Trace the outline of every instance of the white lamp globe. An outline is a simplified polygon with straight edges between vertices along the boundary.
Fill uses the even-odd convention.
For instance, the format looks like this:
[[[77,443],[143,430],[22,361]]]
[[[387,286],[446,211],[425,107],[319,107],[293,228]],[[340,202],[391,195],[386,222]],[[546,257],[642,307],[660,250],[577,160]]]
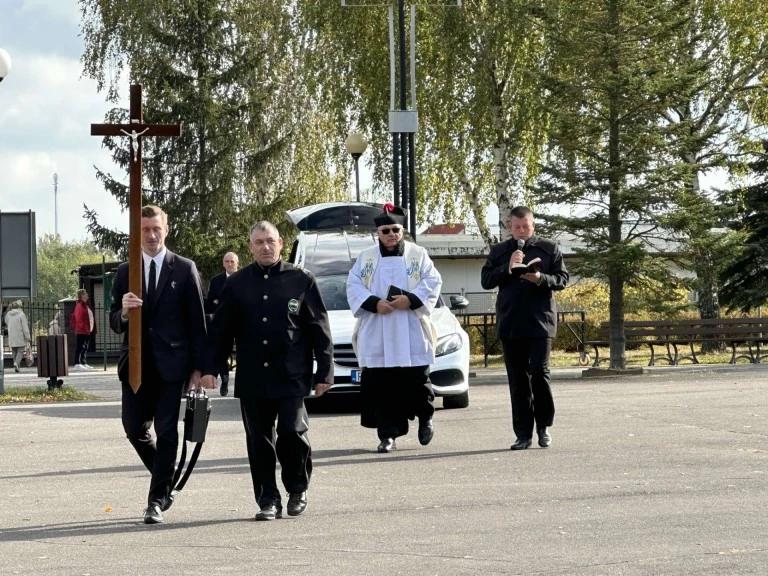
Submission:
[[[10,56],[6,50],[0,48],[0,81],[2,81],[10,72],[12,68],[12,61]]]

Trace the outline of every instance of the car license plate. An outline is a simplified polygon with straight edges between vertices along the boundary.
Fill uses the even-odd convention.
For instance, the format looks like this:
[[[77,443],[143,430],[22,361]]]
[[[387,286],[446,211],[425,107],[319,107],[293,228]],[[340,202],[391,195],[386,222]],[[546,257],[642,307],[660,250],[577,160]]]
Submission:
[[[352,370],[351,371],[351,382],[354,383],[360,383],[361,381],[361,377],[362,371],[358,369],[354,369]]]

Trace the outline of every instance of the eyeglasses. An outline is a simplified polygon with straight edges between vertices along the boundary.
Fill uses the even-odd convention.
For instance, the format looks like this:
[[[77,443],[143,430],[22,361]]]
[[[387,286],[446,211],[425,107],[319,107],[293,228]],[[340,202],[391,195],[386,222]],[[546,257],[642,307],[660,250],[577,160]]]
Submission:
[[[391,231],[395,234],[399,234],[402,230],[402,227],[396,226],[395,226],[391,228],[380,228],[379,231],[384,235],[389,235]]]

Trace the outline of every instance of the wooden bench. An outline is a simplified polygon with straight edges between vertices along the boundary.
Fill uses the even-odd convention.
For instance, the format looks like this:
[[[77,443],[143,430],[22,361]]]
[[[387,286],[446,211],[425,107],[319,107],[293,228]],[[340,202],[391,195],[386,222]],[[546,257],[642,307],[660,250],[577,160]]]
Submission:
[[[718,318],[714,319],[689,319],[654,321],[625,321],[624,326],[626,345],[649,345],[651,356],[648,365],[653,366],[658,361],[664,361],[671,365],[677,365],[684,361],[688,360],[695,364],[699,363],[696,347],[706,343],[722,343],[731,348],[731,356],[729,363],[734,364],[741,359],[746,359],[753,363],[760,363],[766,355],[762,350],[768,339],[768,318]],[[600,356],[600,348],[609,347],[609,337],[610,323],[602,322],[597,340],[587,340],[584,344],[593,348],[594,354],[593,367],[608,359]],[[657,355],[658,348],[664,351]]]

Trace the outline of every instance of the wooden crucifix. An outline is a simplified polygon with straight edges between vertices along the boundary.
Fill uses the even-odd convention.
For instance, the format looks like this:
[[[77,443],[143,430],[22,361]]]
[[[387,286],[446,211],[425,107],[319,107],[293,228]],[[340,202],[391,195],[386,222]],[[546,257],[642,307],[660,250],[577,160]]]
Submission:
[[[129,158],[130,168],[129,193],[129,290],[141,298],[143,291],[141,234],[142,188],[142,138],[149,136],[181,136],[181,125],[157,124],[143,124],[142,85],[133,83],[130,87],[129,124],[91,124],[91,136],[127,136],[129,140]],[[129,383],[135,394],[141,385],[142,363],[141,357],[142,319],[141,308],[134,308],[129,311]]]

